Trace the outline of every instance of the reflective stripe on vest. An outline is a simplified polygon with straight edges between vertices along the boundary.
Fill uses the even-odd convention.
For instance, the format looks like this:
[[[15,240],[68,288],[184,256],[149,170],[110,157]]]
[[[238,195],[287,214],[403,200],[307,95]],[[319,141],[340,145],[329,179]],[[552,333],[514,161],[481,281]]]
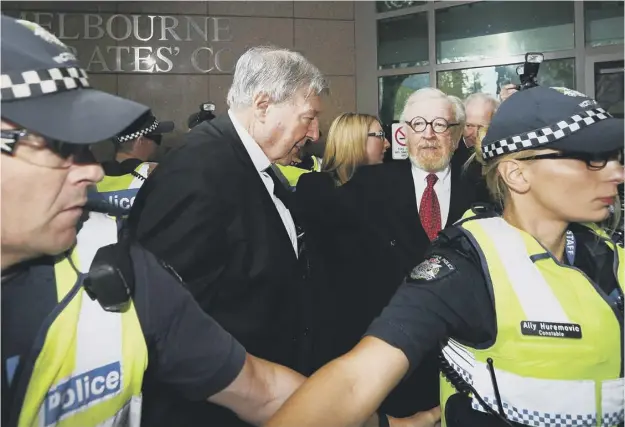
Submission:
[[[125,313],[112,313],[104,311],[97,301],[92,301],[82,289],[83,274],[78,275],[66,257],[55,264],[55,276],[59,303],[57,313],[46,333],[42,349],[38,355],[29,382],[19,418],[19,427],[39,427],[54,426],[71,427],[122,426],[139,427],[141,414],[141,389],[144,371],[147,367],[147,347],[135,309],[133,304]],[[87,271],[98,247],[117,241],[115,220],[102,214],[91,213],[78,236],[78,244],[70,256],[75,266],[83,273]],[[94,246],[94,237],[99,245]]]
[[[532,236],[511,226],[498,217],[469,220],[458,225],[478,249],[486,276],[490,277],[495,303],[497,335],[494,345],[486,349],[475,349],[451,340],[443,350],[443,355],[452,366],[479,394],[492,409],[498,412],[493,383],[486,361],[492,357],[498,388],[506,417],[510,420],[521,424],[544,427],[556,425],[571,426],[614,426],[623,421],[625,405],[623,379],[619,378],[621,365],[620,336],[621,331],[617,314],[586,276],[578,269],[558,264]],[[444,379],[441,384],[441,401],[443,405],[455,391]],[[535,325],[539,331],[537,335],[522,334],[522,321],[528,327]],[[623,257],[622,249],[606,241],[617,259]],[[473,409],[485,411],[474,396],[472,400]],[[565,338],[574,335],[578,324],[582,338]],[[622,265],[614,264],[621,270]]]
[[[312,171],[319,172],[321,171],[322,161],[323,160],[315,156],[311,156],[313,161],[313,166]]]
[[[102,199],[115,206],[129,211],[140,188],[146,180],[141,177],[147,178],[152,163],[142,163],[134,170],[139,176],[132,175],[131,173],[119,176],[113,176],[105,175],[102,181],[96,184],[96,188],[97,192],[90,192],[89,196]]]

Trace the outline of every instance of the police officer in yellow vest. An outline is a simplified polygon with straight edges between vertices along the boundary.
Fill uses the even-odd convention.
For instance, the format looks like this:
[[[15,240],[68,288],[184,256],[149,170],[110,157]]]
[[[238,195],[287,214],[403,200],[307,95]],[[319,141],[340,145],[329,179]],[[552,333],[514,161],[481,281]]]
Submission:
[[[322,159],[319,158],[313,155],[307,155],[302,158],[303,159],[297,158],[292,159],[289,164],[284,165],[280,164],[276,164],[278,168],[287,181],[290,187],[295,188],[300,176],[306,173],[315,172],[319,172],[321,168]]]
[[[150,399],[161,388],[193,401],[209,401],[223,406],[254,425],[262,425],[305,379],[299,373],[252,356],[228,333],[202,311],[173,270],[146,251],[123,238],[118,242],[115,220],[105,214],[90,213],[77,236],[77,225],[87,199],[87,187],[101,180],[103,171],[90,154],[89,145],[113,136],[149,111],[145,106],[90,88],[89,78],[69,49],[60,41],[37,24],[1,16],[1,168],[0,183],[2,203],[1,239],[2,299],[2,425],[12,427],[67,427],[140,426],[142,399]],[[152,386],[142,388],[145,379]]]
[[[97,193],[90,192],[90,199],[101,199],[124,211],[129,211],[139,189],[148,176],[156,166],[156,163],[149,161],[154,159],[158,147],[162,141],[163,134],[172,132],[175,124],[171,121],[158,121],[154,115],[150,114],[138,119],[113,139],[116,146],[116,157],[114,161],[107,161],[102,164],[105,174],[104,178],[96,186]]]
[[[427,351],[440,347],[442,425],[451,427],[486,426],[583,426],[610,427],[624,424],[623,357],[623,248],[614,244],[600,225],[610,219],[617,200],[617,185],[623,182],[623,120],[614,118],[591,99],[578,92],[563,88],[534,87],[513,95],[500,107],[476,153],[480,153],[489,190],[504,208],[502,217],[486,209],[470,210],[460,222],[442,231],[431,247],[425,261],[415,267],[381,315],[372,324],[361,342],[348,354],[330,363],[311,377],[267,425],[271,427],[347,426],[372,412],[403,377],[418,364]]]

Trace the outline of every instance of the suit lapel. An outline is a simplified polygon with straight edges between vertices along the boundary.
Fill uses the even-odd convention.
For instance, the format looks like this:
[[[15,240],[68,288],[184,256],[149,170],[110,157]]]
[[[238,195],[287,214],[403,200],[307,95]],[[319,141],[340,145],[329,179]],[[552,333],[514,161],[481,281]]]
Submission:
[[[410,161],[407,159],[398,162],[393,179],[388,188],[396,187],[397,193],[398,211],[401,224],[407,239],[412,242],[417,242],[423,238],[428,239],[422,226],[419,215],[416,197],[416,191]]]
[[[474,189],[463,181],[459,173],[455,173],[452,168],[451,175],[450,204],[447,222],[444,227],[452,225],[463,216],[467,209],[468,210],[473,199]]]
[[[274,234],[277,241],[284,246],[288,245],[288,248],[282,249],[282,252],[289,252],[295,259],[295,254],[293,250],[290,238],[280,215],[274,202],[260,176],[252,160],[227,113],[211,121],[211,122],[228,140],[236,156],[242,164],[241,172],[246,177],[239,180],[242,181],[241,190],[247,192],[246,199],[262,207],[257,211],[256,220],[261,222],[261,213],[264,213],[269,233]]]
[[[233,149],[234,153],[241,163],[245,166],[245,170],[249,172],[252,171],[257,171],[250,157],[231,120],[228,114],[224,114],[210,122],[227,138],[227,140]],[[261,185],[263,181],[259,181]]]

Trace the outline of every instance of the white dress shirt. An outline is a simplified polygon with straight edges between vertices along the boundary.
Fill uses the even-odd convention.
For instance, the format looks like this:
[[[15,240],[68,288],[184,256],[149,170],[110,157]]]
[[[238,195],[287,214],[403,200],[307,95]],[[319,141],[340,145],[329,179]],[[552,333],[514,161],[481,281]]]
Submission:
[[[236,131],[251,159],[261,179],[273,201],[280,216],[291,241],[294,250],[297,257],[297,236],[294,222],[290,212],[279,198],[274,195],[274,183],[270,176],[264,171],[272,165],[270,161],[267,157],[258,144],[236,118],[230,109],[228,113]]]
[[[447,168],[434,174],[438,177],[438,179],[434,186],[434,190],[437,196],[439,202],[441,217],[441,225],[443,229],[446,225],[449,213],[451,189],[451,169],[449,165]],[[412,175],[415,187],[417,206],[418,210],[420,211],[421,200],[424,192],[427,187],[427,177],[430,173],[423,170],[412,164]]]

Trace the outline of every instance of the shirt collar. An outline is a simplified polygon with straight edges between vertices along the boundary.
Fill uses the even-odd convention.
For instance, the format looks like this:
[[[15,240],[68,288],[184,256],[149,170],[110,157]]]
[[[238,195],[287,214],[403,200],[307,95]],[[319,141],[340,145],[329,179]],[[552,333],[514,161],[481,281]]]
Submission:
[[[423,182],[427,182],[427,176],[431,173],[422,169],[417,166],[412,162],[411,163],[413,172],[417,180],[422,180]],[[451,169],[449,165],[444,169],[435,173],[438,178],[438,182],[445,182],[450,176]]]
[[[241,124],[235,116],[232,110],[228,110],[228,114],[232,122],[235,129],[251,159],[255,167],[258,172],[263,172],[272,164],[258,144],[248,132]]]

